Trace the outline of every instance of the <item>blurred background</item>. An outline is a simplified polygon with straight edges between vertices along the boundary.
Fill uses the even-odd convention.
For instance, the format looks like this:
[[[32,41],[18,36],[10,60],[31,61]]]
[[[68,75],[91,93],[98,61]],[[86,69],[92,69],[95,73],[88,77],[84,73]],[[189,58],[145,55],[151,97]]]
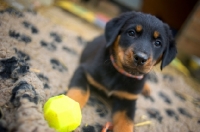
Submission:
[[[183,73],[187,75],[191,75],[196,80],[200,83],[200,0],[0,0],[0,8],[4,8],[8,6],[11,6],[19,10],[33,10],[38,12],[47,17],[52,21],[59,24],[64,26],[67,28],[79,33],[84,39],[88,41],[93,39],[96,36],[103,33],[103,30],[107,21],[112,18],[124,12],[129,11],[140,11],[154,15],[163,21],[169,24],[173,32],[173,34],[176,39],[178,49],[178,53],[177,58],[173,61],[172,65],[176,67]]]

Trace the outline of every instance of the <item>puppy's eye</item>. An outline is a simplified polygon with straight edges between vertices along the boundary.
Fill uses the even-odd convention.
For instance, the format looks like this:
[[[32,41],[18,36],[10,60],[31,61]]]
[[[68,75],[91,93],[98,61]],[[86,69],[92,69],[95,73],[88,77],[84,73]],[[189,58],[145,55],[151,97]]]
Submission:
[[[136,32],[134,30],[130,30],[129,32],[128,30],[128,35],[132,37],[135,37],[136,36]]]
[[[161,41],[157,40],[154,42],[154,45],[157,47],[161,47],[162,45]]]

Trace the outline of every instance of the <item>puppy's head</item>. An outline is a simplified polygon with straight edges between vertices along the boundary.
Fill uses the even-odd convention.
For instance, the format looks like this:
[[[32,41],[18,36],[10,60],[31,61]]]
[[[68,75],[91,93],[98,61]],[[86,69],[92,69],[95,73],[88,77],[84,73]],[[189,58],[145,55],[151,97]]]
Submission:
[[[172,61],[175,57],[177,52],[174,39],[168,25],[164,23],[155,17],[148,14],[144,14],[139,12],[129,12],[125,13],[118,17],[113,19],[106,24],[105,35],[107,43],[107,48],[111,49],[114,60],[117,66],[123,69],[127,72],[133,75],[142,75],[148,73],[152,68],[155,65],[162,60],[161,66],[161,70]]]

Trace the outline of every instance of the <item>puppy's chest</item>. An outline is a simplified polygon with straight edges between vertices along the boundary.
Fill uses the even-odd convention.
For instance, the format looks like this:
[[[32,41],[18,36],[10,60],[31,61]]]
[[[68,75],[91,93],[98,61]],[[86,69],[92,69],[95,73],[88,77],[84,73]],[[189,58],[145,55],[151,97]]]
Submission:
[[[106,93],[108,97],[112,96],[116,96],[120,98],[132,100],[135,99],[137,99],[138,94],[140,93],[143,87],[143,82],[136,82],[138,81],[130,78],[116,76],[112,76],[106,75],[108,76],[102,76],[102,75],[97,73],[93,75],[87,72],[86,75],[88,82],[96,88]]]

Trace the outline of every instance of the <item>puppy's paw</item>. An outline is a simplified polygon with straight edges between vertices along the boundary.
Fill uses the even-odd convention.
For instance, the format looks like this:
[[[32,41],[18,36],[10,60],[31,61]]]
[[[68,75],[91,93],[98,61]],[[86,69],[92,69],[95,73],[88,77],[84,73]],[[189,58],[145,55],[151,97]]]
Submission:
[[[134,132],[134,125],[133,120],[126,115],[126,111],[120,111],[116,113],[115,113],[113,117],[113,132]]]
[[[143,88],[142,94],[145,96],[150,96],[151,92],[150,86],[146,83],[145,84]]]

